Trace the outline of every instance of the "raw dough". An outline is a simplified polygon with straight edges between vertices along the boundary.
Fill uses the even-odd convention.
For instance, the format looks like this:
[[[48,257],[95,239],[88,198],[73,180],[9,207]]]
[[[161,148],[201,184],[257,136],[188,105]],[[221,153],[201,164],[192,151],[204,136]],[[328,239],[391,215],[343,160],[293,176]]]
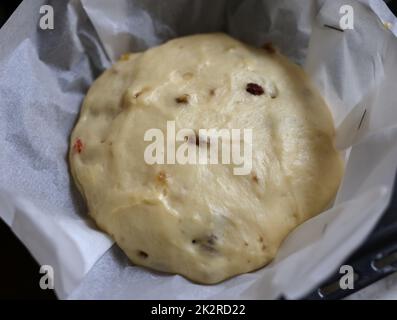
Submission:
[[[85,99],[79,120],[71,136],[70,161],[73,177],[88,205],[89,213],[100,228],[110,234],[134,263],[157,270],[184,275],[194,281],[207,284],[216,283],[232,276],[261,268],[273,259],[282,241],[296,226],[325,209],[332,201],[339,185],[343,171],[341,159],[333,144],[334,130],[332,117],[325,103],[301,68],[291,62],[268,46],[261,48],[250,47],[224,34],[202,34],[175,39],[144,52],[125,55],[94,82]],[[253,128],[253,153],[252,172],[247,175],[233,175],[234,165],[183,165],[179,164],[149,165],[144,160],[144,150],[150,143],[142,139],[149,128],[159,128],[166,132],[166,120],[176,120],[176,128]],[[248,84],[261,86],[263,93],[257,92],[257,87],[248,88]]]

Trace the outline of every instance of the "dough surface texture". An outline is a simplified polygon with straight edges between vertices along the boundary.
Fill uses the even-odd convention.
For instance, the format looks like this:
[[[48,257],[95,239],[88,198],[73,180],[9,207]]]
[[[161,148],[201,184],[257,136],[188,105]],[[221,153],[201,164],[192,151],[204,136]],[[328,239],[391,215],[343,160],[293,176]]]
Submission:
[[[331,114],[322,98],[302,69],[268,46],[264,48],[252,48],[224,34],[216,33],[178,38],[144,52],[125,55],[94,82],[84,101],[79,119],[72,133],[69,157],[72,175],[87,204],[90,215],[101,229],[112,236],[133,263],[160,271],[182,275],[196,282],[208,284],[219,282],[238,274],[253,271],[266,265],[274,258],[281,243],[295,227],[328,207],[334,198],[343,173],[342,161],[334,145],[334,128]],[[252,171],[247,175],[234,175],[234,164],[147,164],[144,159],[144,151],[151,142],[144,141],[145,132],[152,128],[160,128],[166,135],[167,121],[175,120],[176,131],[185,128],[197,129],[222,128],[252,129]]]

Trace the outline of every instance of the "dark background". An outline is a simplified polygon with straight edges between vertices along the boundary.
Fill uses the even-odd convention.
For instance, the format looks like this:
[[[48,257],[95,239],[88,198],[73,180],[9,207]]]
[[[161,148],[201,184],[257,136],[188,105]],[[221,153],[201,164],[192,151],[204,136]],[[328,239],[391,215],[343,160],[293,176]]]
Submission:
[[[0,218],[0,242],[2,245],[0,269],[0,299],[56,299],[55,293],[51,290],[42,290],[39,286],[39,280],[42,275],[39,272],[39,266],[24,246],[15,236],[4,222]],[[0,3],[0,26],[2,26],[17,7],[21,1],[15,0],[2,0]],[[395,14],[397,13],[397,0],[390,0],[386,2]],[[395,198],[388,212],[397,210]],[[0,46],[7,45],[1,42]]]

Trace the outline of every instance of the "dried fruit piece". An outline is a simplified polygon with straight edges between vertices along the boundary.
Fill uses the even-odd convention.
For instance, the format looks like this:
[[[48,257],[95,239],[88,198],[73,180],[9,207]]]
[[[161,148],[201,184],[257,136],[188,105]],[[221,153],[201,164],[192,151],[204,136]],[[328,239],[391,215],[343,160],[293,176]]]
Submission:
[[[187,104],[189,99],[189,95],[188,94],[184,94],[180,96],[175,99],[176,102],[180,104]]]
[[[83,144],[80,138],[77,138],[74,144],[73,149],[75,153],[79,153],[80,154],[83,150],[84,145]]]
[[[160,171],[157,175],[156,179],[157,179],[158,182],[162,184],[166,184],[167,176],[165,172],[164,171]]]
[[[203,143],[209,144],[209,139],[204,139],[200,137],[198,132],[196,130],[194,131],[195,135],[193,136],[185,136],[184,138],[185,142],[187,142],[191,144],[195,144],[198,148],[200,146],[200,142]]]
[[[138,256],[141,258],[145,259],[148,258],[148,254],[144,251],[140,250],[138,252]]]
[[[256,95],[260,95],[264,94],[264,90],[263,87],[257,84],[253,83],[248,83],[246,86],[246,91],[251,94]]]
[[[215,247],[217,239],[218,239],[216,235],[212,234],[209,235],[201,238],[195,239],[192,240],[192,244],[199,245],[200,248],[206,251],[211,253],[215,253],[217,251]]]
[[[208,149],[208,146],[209,148],[211,142],[211,138],[208,136],[200,136],[196,131],[196,145],[198,146],[202,145],[206,145]]]

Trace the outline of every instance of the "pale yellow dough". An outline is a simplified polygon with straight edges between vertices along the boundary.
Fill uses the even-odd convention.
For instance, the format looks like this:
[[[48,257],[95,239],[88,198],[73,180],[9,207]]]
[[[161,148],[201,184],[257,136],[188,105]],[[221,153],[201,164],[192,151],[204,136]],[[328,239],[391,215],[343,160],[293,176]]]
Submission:
[[[204,34],[175,39],[145,52],[126,55],[94,82],[85,99],[80,117],[71,137],[70,160],[72,174],[88,205],[89,213],[101,229],[110,234],[135,264],[166,272],[180,274],[194,281],[207,284],[216,283],[232,276],[261,268],[273,259],[282,241],[296,226],[325,209],[332,201],[339,185],[343,171],[341,159],[333,144],[334,134],[333,120],[327,106],[302,69],[277,52],[250,47],[224,34]],[[151,128],[159,128],[166,132],[166,120],[176,120],[176,128],[253,128],[253,162],[251,174],[239,176],[233,174],[234,165],[147,165],[144,160],[144,150],[150,143],[143,140],[145,131]],[[265,94],[256,96],[246,92],[246,83],[257,83],[265,89]],[[179,104],[176,99],[188,94],[188,101]]]

